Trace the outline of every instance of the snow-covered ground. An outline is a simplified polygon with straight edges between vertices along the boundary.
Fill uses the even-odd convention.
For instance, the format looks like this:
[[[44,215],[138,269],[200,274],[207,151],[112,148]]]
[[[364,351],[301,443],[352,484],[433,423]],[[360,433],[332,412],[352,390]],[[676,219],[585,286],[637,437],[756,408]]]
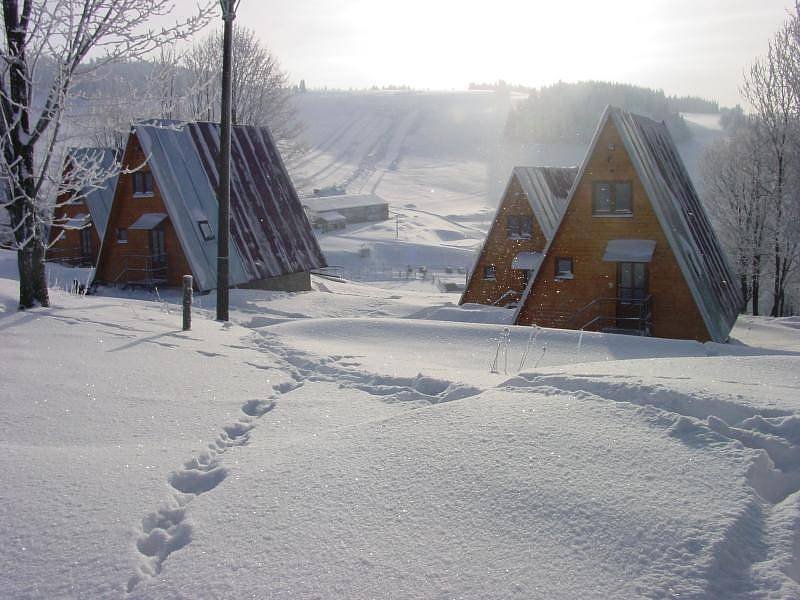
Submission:
[[[0,472],[0,589],[4,598],[799,598],[800,587],[800,320],[745,318],[736,326],[734,343],[723,345],[511,327],[505,332],[506,309],[456,308],[453,299],[422,280],[396,281],[391,289],[315,278],[313,291],[299,294],[233,291],[233,324],[213,322],[209,297],[199,297],[192,332],[181,333],[177,297],[76,296],[54,287],[52,308],[17,313],[14,255],[0,251]],[[52,282],[69,280],[69,274],[53,269]]]

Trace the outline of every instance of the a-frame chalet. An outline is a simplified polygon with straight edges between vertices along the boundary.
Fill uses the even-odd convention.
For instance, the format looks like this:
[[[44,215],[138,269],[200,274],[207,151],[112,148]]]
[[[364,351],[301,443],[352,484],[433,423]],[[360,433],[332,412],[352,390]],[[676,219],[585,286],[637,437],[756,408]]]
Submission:
[[[120,175],[98,264],[95,281],[104,284],[180,286],[183,274],[193,274],[196,290],[206,291],[216,288],[218,158],[220,150],[220,126],[215,123],[159,123],[140,123],[133,127],[121,162],[126,171]],[[325,266],[325,260],[274,141],[266,128],[239,125],[232,128],[231,185],[229,266],[231,286],[292,291],[310,289],[310,271]]]
[[[740,290],[665,124],[609,106],[603,115],[570,194],[567,207],[516,312],[516,324],[594,330],[630,332],[668,338],[726,341],[743,304]]]
[[[519,302],[528,283],[529,274],[534,271],[543,257],[543,251],[553,234],[565,207],[568,194],[577,172],[577,168],[537,167],[516,167],[504,192],[485,242],[471,273],[459,304],[472,303],[503,306],[513,302]]]

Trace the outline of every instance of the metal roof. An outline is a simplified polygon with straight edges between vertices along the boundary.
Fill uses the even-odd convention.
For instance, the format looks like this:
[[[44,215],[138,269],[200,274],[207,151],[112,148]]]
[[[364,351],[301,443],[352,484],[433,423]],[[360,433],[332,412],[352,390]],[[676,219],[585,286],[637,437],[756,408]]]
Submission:
[[[326,265],[325,260],[271,135],[266,128],[240,125],[232,127],[231,191],[230,284],[237,285],[288,274],[309,271]],[[134,130],[146,155],[170,217],[200,290],[216,289],[216,267],[217,239],[204,239],[199,223],[206,220],[214,231],[218,231],[218,208],[216,191],[219,184],[217,161],[220,151],[219,123],[137,124]]]
[[[326,211],[324,212],[317,213],[317,218],[324,221],[329,223],[346,221],[346,218],[341,213],[334,211]]]
[[[651,262],[654,251],[656,246],[656,242],[652,240],[634,239],[617,239],[608,241],[602,261],[611,262]]]
[[[70,160],[89,168],[89,164],[100,173],[114,173],[111,177],[97,185],[82,189],[80,194],[92,217],[92,221],[100,239],[104,239],[105,232],[116,188],[119,171],[117,167],[120,157],[120,152],[116,148],[93,147],[83,147],[81,148],[73,148],[68,151],[66,160]]]
[[[131,225],[127,229],[142,230],[151,230],[155,228],[163,222],[167,218],[167,214],[163,213],[144,213]]]
[[[627,152],[646,191],[652,206],[713,341],[725,343],[744,303],[733,274],[691,180],[666,125],[642,116],[629,113],[616,107],[608,106],[601,118],[569,196],[567,204],[572,201],[577,185],[583,177],[606,123],[611,119],[619,132]],[[538,273],[530,279],[515,316],[515,322],[529,295]],[[545,249],[546,255],[552,242],[551,237]],[[561,226],[563,214],[556,229]]]
[[[388,206],[387,202],[375,194],[367,194],[365,195],[347,195],[316,197],[305,197],[301,199],[302,205],[315,212],[318,212],[379,205],[384,206]]]
[[[526,196],[542,232],[547,240],[551,239],[566,207],[569,193],[578,171],[578,167],[523,167],[519,166],[514,168],[512,177],[516,177],[520,184]]]

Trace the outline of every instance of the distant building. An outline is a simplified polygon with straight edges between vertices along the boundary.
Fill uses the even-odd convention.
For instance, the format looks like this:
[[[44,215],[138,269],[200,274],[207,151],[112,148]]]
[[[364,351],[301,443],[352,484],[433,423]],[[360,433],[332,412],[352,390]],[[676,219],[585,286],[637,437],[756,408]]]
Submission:
[[[97,267],[96,281],[107,284],[179,286],[183,274],[193,274],[196,290],[208,291],[217,287],[217,190],[219,185],[217,159],[220,153],[220,126],[215,123],[162,124],[136,124],[130,135],[122,160],[122,166],[134,172],[120,174]],[[310,289],[310,271],[325,266],[325,260],[271,135],[265,127],[235,126],[232,131],[231,185],[229,267],[231,286],[293,291]]]
[[[47,259],[75,266],[96,266],[117,183],[118,175],[114,175],[96,187],[81,190],[77,193],[62,195],[54,209],[50,231]],[[118,149],[86,147],[71,149],[67,154],[64,165],[64,179],[68,180],[70,170],[77,168],[87,168],[96,170],[98,174],[115,172],[120,156]]]
[[[388,203],[375,194],[366,195],[338,195],[302,198],[302,204],[307,211],[313,226],[323,231],[342,228],[347,224],[353,224],[367,222],[383,221],[388,219]]]

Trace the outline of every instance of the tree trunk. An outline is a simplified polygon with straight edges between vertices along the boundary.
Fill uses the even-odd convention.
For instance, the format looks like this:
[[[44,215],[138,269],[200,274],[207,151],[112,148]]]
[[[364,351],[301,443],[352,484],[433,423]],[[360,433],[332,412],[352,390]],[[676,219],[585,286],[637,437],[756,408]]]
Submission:
[[[751,277],[752,276],[752,313],[755,317],[759,315],[760,274],[760,256],[753,256]]]
[[[18,250],[18,263],[19,279],[20,283],[19,288],[19,309],[22,310],[33,307],[35,303],[35,296],[33,284],[33,266],[32,249],[29,245]]]
[[[32,282],[34,297],[39,304],[44,307],[49,307],[49,295],[47,282],[45,258],[46,252],[46,248],[42,238],[42,234],[41,227],[37,227],[37,238],[33,241],[32,258]]]

